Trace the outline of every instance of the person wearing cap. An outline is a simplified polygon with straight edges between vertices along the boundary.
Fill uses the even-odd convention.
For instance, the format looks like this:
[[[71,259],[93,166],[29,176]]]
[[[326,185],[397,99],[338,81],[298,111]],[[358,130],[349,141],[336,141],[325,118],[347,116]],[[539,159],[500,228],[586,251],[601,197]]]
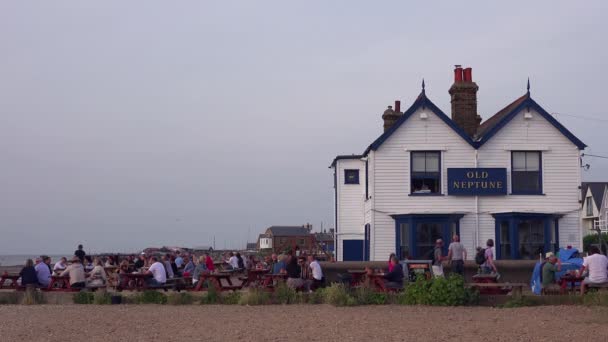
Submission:
[[[547,289],[552,287],[556,287],[556,272],[561,271],[561,262],[551,251],[545,254],[546,260],[542,268],[542,288]]]
[[[443,277],[444,275],[442,262],[445,258],[442,255],[443,240],[439,238],[436,241],[433,253],[433,263],[432,267],[434,276],[439,277]]]
[[[38,280],[38,282],[41,286],[46,287],[49,285],[51,278],[51,270],[50,266],[51,258],[48,256],[44,255],[40,257],[41,262],[36,265],[35,268]]]
[[[71,264],[62,272],[61,272],[60,276],[64,276],[69,275],[69,282],[71,288],[84,288],[86,284],[86,279],[84,267],[78,256],[74,256]]]

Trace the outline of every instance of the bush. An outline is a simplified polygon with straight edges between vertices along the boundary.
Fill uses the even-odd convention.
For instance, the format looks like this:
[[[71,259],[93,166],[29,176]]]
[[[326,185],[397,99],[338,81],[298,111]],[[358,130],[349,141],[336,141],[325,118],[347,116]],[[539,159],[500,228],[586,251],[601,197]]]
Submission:
[[[167,298],[167,304],[174,305],[188,305],[193,303],[194,301],[194,297],[189,293],[181,292],[179,293],[174,293],[170,294]]]
[[[94,304],[103,305],[108,305],[112,303],[112,294],[105,291],[99,291],[93,294],[93,302]]]
[[[588,252],[592,244],[599,244],[599,234],[596,233],[598,232],[594,232],[590,234],[583,237],[583,251]],[[604,243],[608,243],[608,233],[602,233],[601,235],[604,242]]]
[[[27,288],[25,291],[22,301],[22,304],[27,305],[45,304],[45,299],[42,293],[42,292],[39,291],[33,288]]]
[[[287,286],[284,282],[279,282],[276,287],[274,293],[274,302],[280,304],[294,304],[296,301],[296,291]]]
[[[73,302],[76,304],[93,304],[94,302],[94,294],[90,292],[86,292],[82,291],[81,292],[75,293],[73,297]]]
[[[516,308],[521,307],[532,306],[535,304],[525,297],[521,296],[522,297],[515,297],[510,299],[504,304],[498,307],[503,308]]]
[[[241,293],[237,292],[231,292],[226,295],[221,297],[221,303],[223,304],[230,305],[234,305],[239,304],[241,295]]]
[[[474,293],[469,292],[464,286],[464,279],[458,275],[453,275],[447,278],[440,277],[427,280],[420,276],[414,283],[409,284],[406,288],[405,295],[397,299],[400,304],[415,305],[457,306],[471,302],[475,297]]]
[[[147,290],[139,294],[136,298],[136,303],[139,304],[165,304],[167,301],[167,296],[163,293],[153,290]]]
[[[370,289],[366,287],[361,287],[356,290],[354,294],[355,300],[358,305],[380,305],[388,303],[388,297],[386,293],[377,292]]]
[[[324,289],[324,303],[336,306],[352,306],[357,304],[355,297],[351,296],[344,285],[339,283],[335,283]]]
[[[270,296],[267,292],[254,288],[252,288],[240,297],[239,304],[244,305],[264,305],[270,303]]]
[[[207,294],[206,295],[201,297],[200,304],[218,304],[220,301],[219,295],[214,285],[212,283],[208,288]]]
[[[608,292],[596,291],[594,292],[589,292],[583,296],[583,302],[585,305],[594,306],[608,306]]]
[[[325,290],[326,289],[322,288],[316,290],[312,293],[308,295],[308,299],[307,303],[310,304],[324,304]]]

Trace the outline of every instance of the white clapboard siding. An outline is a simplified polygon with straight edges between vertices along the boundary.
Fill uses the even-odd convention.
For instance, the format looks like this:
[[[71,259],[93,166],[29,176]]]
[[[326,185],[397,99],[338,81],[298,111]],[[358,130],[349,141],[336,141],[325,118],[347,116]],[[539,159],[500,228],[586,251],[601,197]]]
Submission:
[[[345,239],[364,239],[364,209],[365,187],[365,162],[358,159],[339,159],[336,164],[336,180],[338,204],[337,217],[337,231],[336,229],[338,247],[337,252],[337,259],[341,262],[343,253],[342,242]],[[344,174],[346,169],[359,169],[359,184],[344,184]]]

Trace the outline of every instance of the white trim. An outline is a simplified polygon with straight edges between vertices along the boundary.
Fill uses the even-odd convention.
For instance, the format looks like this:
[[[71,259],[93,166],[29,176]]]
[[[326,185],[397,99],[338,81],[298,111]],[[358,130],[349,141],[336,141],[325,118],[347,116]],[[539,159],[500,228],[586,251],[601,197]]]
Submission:
[[[551,149],[550,147],[541,145],[532,145],[526,144],[518,145],[520,144],[516,144],[512,145],[505,145],[504,148],[505,151],[550,151]]]
[[[441,145],[443,146],[427,144],[429,145],[416,145],[404,146],[404,150],[409,152],[410,151],[446,151],[448,150],[447,146],[443,145]]]

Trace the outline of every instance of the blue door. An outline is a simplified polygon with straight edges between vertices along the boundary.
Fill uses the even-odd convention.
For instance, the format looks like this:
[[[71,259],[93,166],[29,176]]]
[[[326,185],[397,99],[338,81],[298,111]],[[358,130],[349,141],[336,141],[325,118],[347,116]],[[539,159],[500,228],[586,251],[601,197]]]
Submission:
[[[364,240],[343,240],[343,261],[363,261],[364,255]]]

